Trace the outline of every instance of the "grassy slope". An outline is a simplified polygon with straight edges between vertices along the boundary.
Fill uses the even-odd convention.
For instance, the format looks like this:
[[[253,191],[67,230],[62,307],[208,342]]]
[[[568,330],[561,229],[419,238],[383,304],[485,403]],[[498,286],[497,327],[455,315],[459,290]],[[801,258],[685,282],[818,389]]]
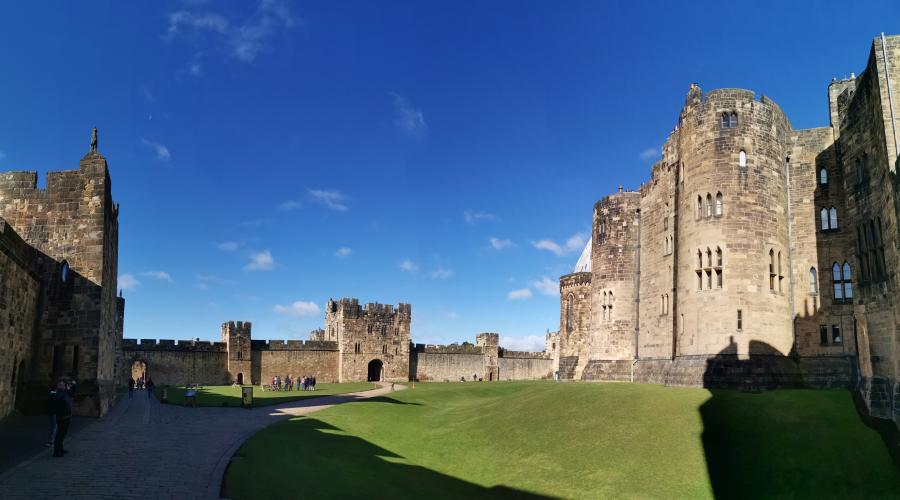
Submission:
[[[375,386],[371,383],[365,382],[353,382],[349,383],[317,384],[316,391],[262,391],[259,386],[254,386],[254,406],[267,406],[301,399],[370,390]],[[206,386],[198,390],[198,406],[222,406],[224,402],[228,406],[240,407],[241,402],[241,388],[236,386]],[[183,405],[184,397],[186,391],[185,387],[167,387],[169,404]],[[156,389],[156,395],[160,395],[160,389]],[[143,394],[140,390],[136,392]]]
[[[562,384],[534,382],[530,383],[423,384],[387,397],[347,404],[305,417],[282,422],[258,433],[239,450],[226,475],[226,493],[232,498],[341,497],[364,498],[430,498],[527,497],[527,493],[560,497],[600,498],[604,497],[685,498],[758,496],[883,496],[900,492],[900,477],[877,434],[862,425],[846,391],[785,390],[758,394],[627,384]]]

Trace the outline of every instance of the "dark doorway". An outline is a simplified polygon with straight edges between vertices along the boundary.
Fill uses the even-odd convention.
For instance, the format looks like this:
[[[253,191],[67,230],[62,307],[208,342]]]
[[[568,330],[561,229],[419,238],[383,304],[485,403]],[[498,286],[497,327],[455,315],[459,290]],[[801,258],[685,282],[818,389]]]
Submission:
[[[243,375],[242,373],[238,373],[237,378],[237,384],[239,385],[243,385]]]
[[[368,365],[368,381],[381,381],[383,372],[383,361],[377,359],[371,360]]]
[[[19,362],[15,378],[15,401],[14,403],[15,407],[21,410],[25,399],[26,374],[25,373],[25,361],[23,360]]]

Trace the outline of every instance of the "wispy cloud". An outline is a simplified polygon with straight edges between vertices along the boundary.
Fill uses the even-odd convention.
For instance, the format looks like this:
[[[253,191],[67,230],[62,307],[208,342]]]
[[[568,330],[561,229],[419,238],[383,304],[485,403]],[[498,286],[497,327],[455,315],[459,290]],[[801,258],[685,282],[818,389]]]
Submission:
[[[137,289],[140,283],[132,274],[126,273],[118,277],[118,287],[123,290],[128,291],[133,291]]]
[[[270,251],[265,249],[264,251],[253,254],[250,257],[251,262],[244,267],[244,271],[268,271],[274,269],[275,265],[275,261]]]
[[[559,296],[559,282],[552,280],[546,276],[542,276],[541,280],[536,280],[531,282],[531,286],[541,293],[545,295],[552,296]]]
[[[209,286],[207,283],[204,283],[200,282],[202,283],[198,283],[194,286],[198,289],[202,291],[208,291],[210,287]]]
[[[177,38],[185,38],[198,47],[205,42],[211,41],[233,58],[246,63],[252,63],[258,55],[271,47],[272,38],[279,32],[289,29],[297,23],[286,2],[278,0],[262,0],[252,15],[242,20],[233,20],[217,12],[210,10],[185,9],[170,13],[168,17],[168,26],[163,38],[169,42]]]
[[[140,140],[143,145],[148,147],[154,152],[156,159],[164,162],[168,162],[171,158],[170,150],[164,145],[160,143],[151,141],[146,139],[142,137]]]
[[[287,315],[296,318],[320,315],[321,312],[319,307],[316,303],[309,301],[296,301],[285,306],[278,304],[274,306],[273,310],[278,313]]]
[[[279,210],[284,211],[290,211],[300,209],[303,205],[298,201],[292,200],[288,200],[283,202],[279,206]]]
[[[494,237],[490,237],[489,241],[491,248],[498,251],[507,249],[511,248],[516,245],[510,240],[508,239],[501,239]]]
[[[528,288],[521,288],[523,289],[518,289],[510,291],[507,296],[507,300],[524,300],[528,299],[532,297],[532,291]]]
[[[393,102],[395,117],[395,123],[398,128],[414,138],[421,140],[428,134],[428,127],[421,109],[414,107],[406,97],[400,94],[391,92]]]
[[[552,252],[558,256],[564,256],[579,251],[581,251],[586,243],[586,237],[581,233],[577,233],[569,238],[562,244],[556,243],[555,241],[548,239],[544,239],[532,242],[533,247],[540,250],[547,250]]]
[[[140,273],[141,275],[152,279],[162,281],[166,281],[170,283],[174,283],[174,281],[170,274],[164,271],[148,271]]]
[[[399,267],[402,271],[412,273],[418,270],[419,266],[413,261],[408,259],[404,259],[399,265]]]
[[[231,252],[237,250],[239,246],[238,242],[230,241],[224,241],[220,242],[215,242],[214,244],[219,250],[227,252]]]
[[[660,154],[659,148],[648,148],[643,150],[638,154],[639,158],[644,161],[656,159]]]
[[[312,202],[322,205],[332,210],[343,212],[349,211],[349,198],[337,190],[321,190],[307,189],[308,195],[308,199]]]
[[[433,279],[445,280],[451,278],[454,273],[452,269],[442,268],[444,267],[439,267],[430,273],[430,277]]]
[[[455,320],[459,318],[459,315],[455,312],[451,311],[446,313],[446,318],[450,320]]]
[[[515,351],[536,352],[542,352],[545,348],[545,339],[543,336],[531,335],[516,337],[501,335],[500,340],[500,345],[506,349]]]
[[[212,275],[198,274],[196,277],[200,282],[218,285],[234,285],[236,282],[233,280],[222,278],[216,275]]]
[[[349,257],[352,253],[352,249],[348,247],[341,247],[335,251],[335,256],[339,258],[345,258]]]
[[[477,224],[482,221],[486,221],[495,222],[499,220],[497,216],[491,213],[469,209],[463,212],[463,217],[466,223],[473,226]]]

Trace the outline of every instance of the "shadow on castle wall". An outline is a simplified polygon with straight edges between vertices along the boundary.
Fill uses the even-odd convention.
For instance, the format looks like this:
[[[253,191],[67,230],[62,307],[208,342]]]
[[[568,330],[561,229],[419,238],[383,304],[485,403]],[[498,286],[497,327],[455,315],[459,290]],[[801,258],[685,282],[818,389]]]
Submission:
[[[853,496],[854,492],[882,489],[886,496],[895,496],[900,480],[900,476],[884,469],[882,446],[859,423],[860,415],[852,403],[853,392],[846,389],[818,390],[806,389],[800,367],[793,359],[766,343],[754,341],[749,344],[749,356],[737,356],[737,346],[732,340],[730,345],[708,360],[702,383],[712,395],[699,409],[703,424],[702,440],[711,487],[716,498],[753,498],[771,496],[816,496],[815,492],[823,492],[828,496]],[[815,463],[797,457],[801,454],[806,457],[816,456]],[[833,477],[833,484],[823,484],[823,478]],[[839,471],[832,475],[824,471]]]
[[[356,436],[344,434],[341,429],[315,418],[300,417],[277,425],[255,436],[253,441],[246,443],[234,456],[222,488],[222,497],[276,497],[285,495],[283,478],[304,478],[301,483],[295,483],[308,498],[393,498],[542,499],[553,498],[503,486],[485,487],[420,466],[403,463],[404,457]],[[383,402],[396,402],[393,398],[383,397],[376,400]],[[281,461],[277,457],[291,456],[291,460]]]

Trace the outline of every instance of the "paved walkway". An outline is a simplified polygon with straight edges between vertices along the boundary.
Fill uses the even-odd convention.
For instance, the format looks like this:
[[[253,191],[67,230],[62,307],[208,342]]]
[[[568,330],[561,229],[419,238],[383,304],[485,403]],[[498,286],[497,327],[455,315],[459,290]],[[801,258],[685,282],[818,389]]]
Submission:
[[[5,499],[57,498],[218,498],[225,469],[231,457],[245,440],[262,428],[289,417],[303,415],[331,407],[337,404],[384,395],[391,392],[388,384],[378,389],[359,393],[316,398],[249,410],[234,408],[187,408],[163,404],[148,399],[144,391],[136,391],[133,399],[125,398],[111,410],[107,416],[87,426],[66,442],[66,448],[71,452],[64,458],[52,458],[47,450],[0,474],[0,495]]]

